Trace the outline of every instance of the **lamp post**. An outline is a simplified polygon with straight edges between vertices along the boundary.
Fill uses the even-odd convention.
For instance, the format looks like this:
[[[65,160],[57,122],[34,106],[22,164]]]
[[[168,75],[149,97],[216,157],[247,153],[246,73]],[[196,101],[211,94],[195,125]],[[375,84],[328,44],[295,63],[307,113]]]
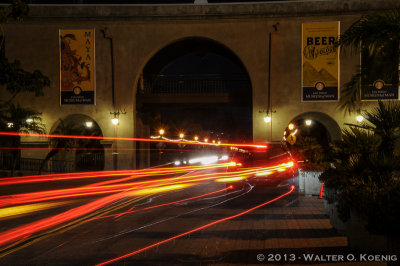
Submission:
[[[267,104],[266,117],[264,118],[265,122],[269,123],[270,127],[270,130],[269,141],[272,142],[272,113],[276,111],[272,111],[271,102],[271,64],[272,44],[272,31],[270,31],[269,33],[268,58],[268,70],[267,91]],[[281,24],[278,22],[271,26],[274,28],[274,32],[278,31],[278,26]]]
[[[113,115],[113,117],[111,120],[111,121],[114,125],[114,137],[116,138],[117,136],[117,127],[119,124],[119,115],[122,114],[126,114],[126,112],[124,110],[123,112],[118,110],[118,111],[111,112],[109,113]],[[114,147],[113,150],[112,154],[113,156],[113,166],[114,170],[117,170],[118,168],[118,144],[117,139],[115,139],[115,145],[112,146]]]

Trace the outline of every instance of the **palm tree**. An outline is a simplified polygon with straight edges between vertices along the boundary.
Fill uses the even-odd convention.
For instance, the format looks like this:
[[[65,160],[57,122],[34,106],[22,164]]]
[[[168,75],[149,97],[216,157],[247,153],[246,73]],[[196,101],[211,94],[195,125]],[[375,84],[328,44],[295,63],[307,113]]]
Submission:
[[[46,156],[42,162],[38,172],[40,174],[47,162],[61,151],[68,151],[71,149],[78,147],[84,147],[89,144],[90,144],[90,140],[80,139],[80,140],[73,138],[52,138],[49,143],[52,148]],[[77,124],[74,120],[67,120],[59,119],[59,124],[56,129],[51,133],[61,135],[89,135],[89,130],[81,125]],[[90,132],[93,135],[98,135],[98,132]]]
[[[397,227],[399,215],[398,208],[392,206],[400,201],[399,191],[400,183],[399,175],[400,171],[400,152],[395,144],[399,140],[400,122],[400,104],[393,102],[380,102],[375,109],[364,113],[366,120],[363,124],[351,127],[342,131],[342,140],[335,142],[331,151],[334,167],[325,171],[320,178],[326,186],[337,190],[338,209],[343,220],[349,219],[351,210],[355,212],[367,221],[367,229],[371,232],[387,235],[394,244],[394,236],[400,235],[400,231]]]
[[[379,150],[381,153],[389,157],[394,155],[396,143],[400,137],[399,133],[400,131],[400,105],[395,102],[390,102],[384,103],[381,101],[378,102],[378,107],[374,108],[373,110],[364,112],[364,116],[366,121],[361,126],[368,130],[372,131],[376,135],[381,137],[382,141]]]
[[[368,80],[375,77],[379,68],[380,78],[385,79],[390,82],[397,88],[399,83],[399,74],[398,70],[400,50],[400,10],[396,9],[382,13],[375,13],[364,16],[352,24],[341,36],[337,44],[344,50],[348,48],[357,53],[361,51],[362,55],[362,63],[357,72],[345,86],[341,92],[340,109],[350,112],[360,109],[360,96],[359,89],[365,92],[368,87]]]
[[[7,104],[0,104],[0,127],[1,131],[27,133],[31,132],[38,133],[44,133],[45,129],[44,125],[40,116],[42,114],[38,112],[29,108],[22,108],[19,104],[15,105],[12,102]],[[19,149],[18,149],[21,145],[21,136],[10,136],[1,138],[0,145],[4,147],[9,147],[14,148],[10,150],[12,166],[11,169],[11,175],[13,175],[14,170],[18,169],[20,161],[21,153]]]

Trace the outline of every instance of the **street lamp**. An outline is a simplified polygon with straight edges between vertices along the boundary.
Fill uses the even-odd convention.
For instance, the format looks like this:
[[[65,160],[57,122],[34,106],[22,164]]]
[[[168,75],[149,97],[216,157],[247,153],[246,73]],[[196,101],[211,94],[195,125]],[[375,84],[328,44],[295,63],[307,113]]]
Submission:
[[[294,128],[294,124],[292,123],[291,122],[288,126],[289,130],[293,130]]]
[[[266,123],[270,123],[271,121],[271,117],[270,116],[266,116],[265,118],[264,116],[264,120]]]
[[[208,138],[205,138],[204,141],[206,144],[208,142]]]
[[[196,141],[198,141],[198,136],[195,136],[194,139]]]
[[[179,136],[182,140],[184,136],[184,134],[182,133],[180,133]]]
[[[165,130],[164,129],[160,129],[159,132],[160,136],[163,136],[165,132]]]
[[[312,124],[312,120],[306,120],[305,122],[307,126],[310,126]]]

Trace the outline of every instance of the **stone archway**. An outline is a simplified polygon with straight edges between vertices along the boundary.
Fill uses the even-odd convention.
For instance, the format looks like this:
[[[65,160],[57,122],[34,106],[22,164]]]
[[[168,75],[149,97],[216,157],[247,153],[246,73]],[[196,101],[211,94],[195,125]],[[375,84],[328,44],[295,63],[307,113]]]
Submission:
[[[326,129],[327,133],[328,140],[331,141],[340,140],[341,136],[341,129],[337,122],[327,114],[320,112],[307,112],[302,114],[301,114],[293,118],[291,121],[296,123],[297,122],[298,124],[304,122],[305,124],[307,120],[309,120],[313,123],[313,122],[318,126],[322,126]],[[313,124],[312,124],[311,124],[309,128],[312,129]]]
[[[252,87],[249,75],[243,64],[236,54],[226,46],[212,39],[200,37],[188,37],[176,41],[168,45],[156,53],[144,66],[142,78],[138,80],[136,97],[137,115],[135,132],[137,137],[148,137],[148,135],[156,135],[161,127],[167,128],[166,135],[173,138],[178,138],[178,132],[182,130],[188,138],[193,139],[197,134],[201,138],[209,137],[222,138],[226,141],[238,142],[251,141],[253,136],[252,113]],[[145,165],[138,160],[137,165]],[[145,158],[145,153],[138,156]],[[139,147],[143,151],[147,147]]]
[[[49,144],[54,154],[50,159],[52,160],[51,167],[53,172],[63,172],[64,167],[66,172],[75,171],[99,171],[104,170],[105,162],[105,157],[104,148],[100,141],[88,139],[83,140],[77,139],[50,139]],[[84,114],[72,114],[60,119],[55,123],[50,131],[51,134],[71,135],[94,136],[103,136],[102,130],[94,119]]]

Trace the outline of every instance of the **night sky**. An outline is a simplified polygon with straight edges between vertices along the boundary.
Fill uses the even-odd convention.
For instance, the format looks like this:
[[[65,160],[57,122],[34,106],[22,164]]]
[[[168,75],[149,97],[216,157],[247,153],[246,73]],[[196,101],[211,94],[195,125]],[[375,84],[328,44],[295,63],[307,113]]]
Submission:
[[[194,0],[22,0],[25,2],[32,4],[187,4],[194,3]],[[260,0],[245,1],[235,0],[208,0],[208,3],[232,3],[245,2],[268,2],[285,1],[283,0],[275,0],[270,1]],[[0,3],[11,3],[13,0],[0,0]]]

